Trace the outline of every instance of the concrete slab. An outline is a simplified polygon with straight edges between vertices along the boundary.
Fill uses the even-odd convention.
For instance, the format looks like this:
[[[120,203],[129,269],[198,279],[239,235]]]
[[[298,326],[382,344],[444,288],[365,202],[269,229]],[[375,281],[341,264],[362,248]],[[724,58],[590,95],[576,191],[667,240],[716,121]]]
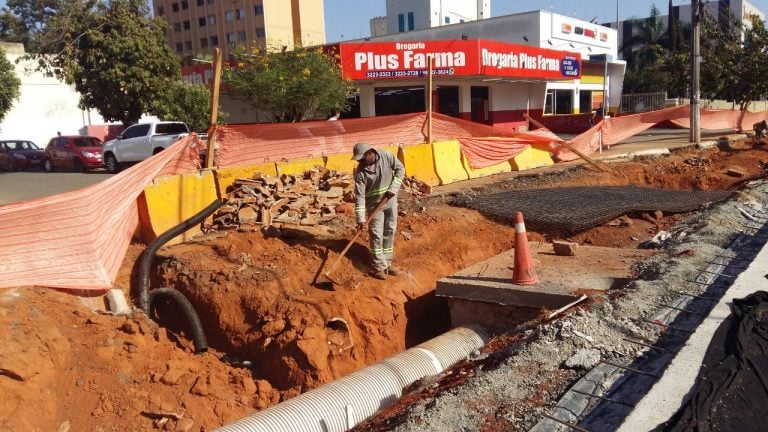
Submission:
[[[579,246],[575,256],[556,256],[551,243],[530,244],[532,260],[540,282],[534,285],[518,285],[511,283],[514,265],[514,249],[508,251],[460,271],[437,282],[436,295],[443,297],[485,302],[508,306],[555,310],[575,301],[587,290],[606,290],[617,284],[622,284],[631,278],[630,265],[634,262],[653,254],[652,250],[622,249],[588,246]]]

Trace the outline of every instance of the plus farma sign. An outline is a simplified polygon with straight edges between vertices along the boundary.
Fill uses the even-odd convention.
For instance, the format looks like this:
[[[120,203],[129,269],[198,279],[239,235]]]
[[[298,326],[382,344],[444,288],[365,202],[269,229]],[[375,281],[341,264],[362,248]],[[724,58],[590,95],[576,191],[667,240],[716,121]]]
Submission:
[[[423,77],[427,72],[429,65],[429,57],[433,59],[433,74],[437,76],[472,76],[480,75],[500,77],[551,79],[577,79],[581,77],[581,59],[578,53],[541,48],[480,39],[482,40],[454,40],[342,43],[339,48],[342,70],[345,77],[354,80],[402,79]]]

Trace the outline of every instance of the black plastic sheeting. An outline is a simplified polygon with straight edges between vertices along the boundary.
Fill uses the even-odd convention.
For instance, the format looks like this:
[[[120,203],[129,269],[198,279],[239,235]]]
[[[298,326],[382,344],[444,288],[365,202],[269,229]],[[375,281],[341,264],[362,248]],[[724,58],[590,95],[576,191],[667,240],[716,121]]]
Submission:
[[[627,213],[659,210],[665,213],[678,213],[698,210],[711,203],[723,201],[729,198],[732,193],[727,191],[687,191],[645,188],[634,186],[591,186],[581,187],[538,189],[511,191],[460,199],[453,204],[477,210],[490,218],[512,224],[517,211],[523,212],[527,228],[568,235],[573,234],[598,226]]]
[[[669,421],[657,427],[654,432],[717,431],[761,432],[767,430],[765,416],[768,411],[768,292],[758,291],[742,299],[733,299],[733,312],[717,329],[708,348],[691,397]]]

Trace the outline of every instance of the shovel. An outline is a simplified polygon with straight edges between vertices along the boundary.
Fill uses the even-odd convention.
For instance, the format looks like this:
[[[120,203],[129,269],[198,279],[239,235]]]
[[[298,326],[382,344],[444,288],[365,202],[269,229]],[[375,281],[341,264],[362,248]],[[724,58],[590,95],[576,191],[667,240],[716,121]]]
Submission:
[[[317,285],[325,285],[334,283],[330,276],[332,272],[337,268],[342,259],[360,235],[389,200],[390,198],[384,197],[370,214],[364,223],[362,229],[358,229],[355,234],[342,251],[341,253],[331,265],[323,274],[326,280],[316,282]]]

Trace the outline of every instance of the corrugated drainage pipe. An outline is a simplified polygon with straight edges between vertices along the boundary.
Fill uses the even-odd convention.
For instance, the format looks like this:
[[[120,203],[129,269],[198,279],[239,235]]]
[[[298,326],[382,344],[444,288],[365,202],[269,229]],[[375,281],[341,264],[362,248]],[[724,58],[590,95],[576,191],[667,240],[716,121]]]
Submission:
[[[352,428],[400,398],[403,389],[420,379],[438,374],[457,362],[468,357],[472,352],[481,348],[489,339],[488,333],[478,325],[457,328],[397,355],[252,415],[216,430],[222,432],[297,432],[342,432]]]

